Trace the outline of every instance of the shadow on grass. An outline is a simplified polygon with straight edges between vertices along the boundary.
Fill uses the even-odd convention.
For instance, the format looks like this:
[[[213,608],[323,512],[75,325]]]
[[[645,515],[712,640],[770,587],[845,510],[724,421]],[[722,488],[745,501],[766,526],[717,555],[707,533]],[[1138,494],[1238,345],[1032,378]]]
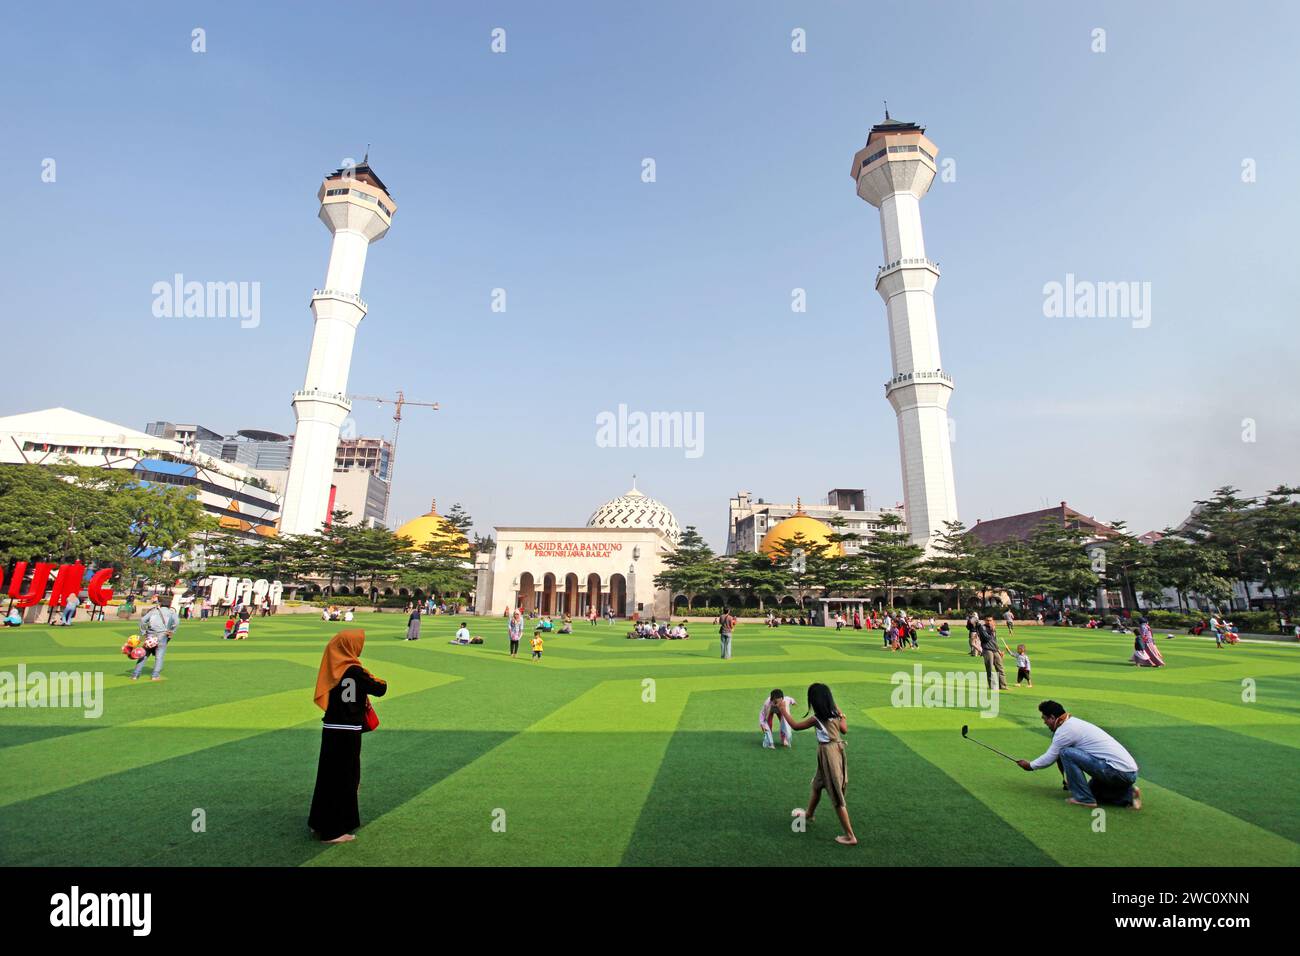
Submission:
[[[270,732],[107,777],[7,807],[0,814],[0,865],[113,866],[255,865],[298,866],[320,853],[323,846],[311,838],[306,824],[315,778],[321,730],[313,726]],[[360,801],[363,824],[395,808],[512,736],[507,732],[385,730],[367,736],[363,746]],[[194,833],[195,810],[203,810],[207,831]],[[158,730],[123,730],[127,733],[166,733]]]

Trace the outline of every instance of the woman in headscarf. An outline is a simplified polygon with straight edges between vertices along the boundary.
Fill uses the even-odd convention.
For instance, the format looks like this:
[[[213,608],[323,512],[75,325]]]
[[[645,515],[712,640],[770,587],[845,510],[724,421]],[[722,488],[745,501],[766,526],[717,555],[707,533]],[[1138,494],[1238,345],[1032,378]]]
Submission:
[[[360,772],[361,734],[378,724],[368,701],[369,696],[383,696],[387,689],[386,683],[370,674],[359,662],[366,637],[362,629],[342,630],[332,638],[324,651],[316,685],[315,702],[324,712],[322,736],[316,783],[309,816],[309,827],[325,843],[340,843],[353,840],[352,831],[360,826],[358,799]]]
[[[1165,666],[1165,662],[1161,653],[1156,645],[1148,619],[1144,616],[1135,639],[1134,652],[1131,661],[1138,666],[1149,666],[1158,667]]]

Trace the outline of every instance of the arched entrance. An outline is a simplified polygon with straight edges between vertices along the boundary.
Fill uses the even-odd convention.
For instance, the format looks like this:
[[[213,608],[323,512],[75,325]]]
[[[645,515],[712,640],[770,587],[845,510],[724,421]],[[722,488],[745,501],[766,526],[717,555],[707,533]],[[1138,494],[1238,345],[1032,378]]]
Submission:
[[[599,615],[603,615],[604,611],[601,596],[601,586],[599,574],[593,572],[588,575],[587,582],[586,602],[583,610],[585,614],[589,609],[594,607]]]
[[[572,616],[581,614],[579,602],[579,582],[577,574],[571,572],[565,575],[565,582],[561,612]]]
[[[544,575],[541,600],[541,613],[545,615],[554,615],[556,612],[555,606],[556,602],[556,579],[553,573],[548,572]]]
[[[517,596],[517,607],[526,615],[532,613],[535,608],[536,593],[535,582],[531,573],[525,572],[520,575],[519,584],[519,590]]]
[[[614,615],[621,618],[626,616],[626,581],[623,575],[616,573],[610,577],[609,594],[609,605],[613,610]]]

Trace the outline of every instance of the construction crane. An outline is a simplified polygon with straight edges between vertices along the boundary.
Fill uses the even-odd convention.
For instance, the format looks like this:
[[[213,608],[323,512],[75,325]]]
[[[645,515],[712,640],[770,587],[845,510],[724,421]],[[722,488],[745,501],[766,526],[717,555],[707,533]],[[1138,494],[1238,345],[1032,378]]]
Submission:
[[[374,401],[380,404],[390,404],[394,406],[393,420],[395,424],[392,445],[392,455],[389,468],[389,493],[385,499],[384,525],[388,523],[392,486],[395,476],[395,467],[397,455],[398,436],[402,419],[402,410],[405,405],[427,407],[435,411],[439,409],[439,403],[420,402],[406,399],[403,391],[399,389],[395,398],[386,398],[373,396],[355,395],[350,395],[349,399],[363,401]]]

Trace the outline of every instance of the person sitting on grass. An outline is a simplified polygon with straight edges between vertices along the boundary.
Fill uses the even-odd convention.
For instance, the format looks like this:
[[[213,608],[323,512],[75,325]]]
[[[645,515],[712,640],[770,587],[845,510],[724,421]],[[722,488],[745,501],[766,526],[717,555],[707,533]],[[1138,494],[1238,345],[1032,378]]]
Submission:
[[[950,628],[948,622],[944,620],[938,629],[938,636],[947,638],[950,634]]]
[[[1147,618],[1143,616],[1141,625],[1135,639],[1135,649],[1131,659],[1136,666],[1143,666],[1160,667],[1165,666],[1165,662],[1156,644]]]
[[[841,845],[855,845],[857,841],[852,829],[845,798],[847,786],[847,769],[843,736],[847,733],[847,722],[835,704],[830,688],[823,683],[814,683],[808,687],[808,699],[811,715],[799,720],[792,719],[784,700],[779,703],[782,719],[794,730],[801,730],[816,726],[817,745],[817,769],[811,783],[811,792],[806,809],[798,808],[791,812],[793,816],[804,818],[805,823],[812,823],[823,789],[827,792],[837,812],[844,833],[835,838]]]
[[[1141,809],[1141,790],[1135,785],[1139,768],[1132,756],[1115,738],[1097,726],[1070,714],[1057,701],[1045,700],[1038,707],[1043,723],[1054,733],[1051,744],[1046,752],[1032,761],[1018,760],[1017,764],[1027,771],[1038,770],[1059,763],[1071,794],[1066,803],[1092,808],[1104,803],[1130,807],[1135,810]]]

